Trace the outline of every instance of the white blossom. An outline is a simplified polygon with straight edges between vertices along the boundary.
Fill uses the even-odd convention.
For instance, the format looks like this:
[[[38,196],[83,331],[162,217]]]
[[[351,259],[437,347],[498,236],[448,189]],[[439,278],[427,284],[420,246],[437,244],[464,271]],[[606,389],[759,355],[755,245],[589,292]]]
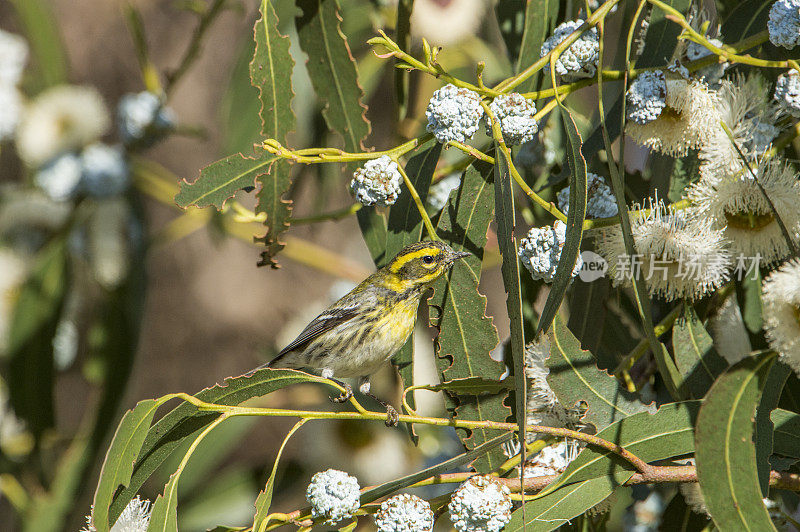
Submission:
[[[82,185],[83,191],[92,196],[103,197],[116,195],[125,191],[130,183],[127,163],[122,149],[118,146],[111,146],[100,143],[94,143],[84,148],[81,154],[81,160],[83,167]]]
[[[556,73],[561,76],[564,81],[569,82],[579,79],[593,77],[596,73],[599,56],[599,39],[596,27],[592,27],[586,31],[558,57],[555,63]],[[540,57],[544,57],[548,54],[560,43],[585,23],[581,18],[576,20],[565,22],[556,27],[553,34],[543,44],[540,50]],[[549,62],[544,69],[545,73],[549,76]]]
[[[779,269],[772,272],[763,282],[762,299],[764,328],[768,342],[773,349],[778,352],[781,360],[791,367],[800,376],[800,259],[794,259],[782,265]]]
[[[499,532],[510,521],[512,504],[509,489],[492,476],[473,476],[462,484],[452,495],[448,508],[451,521],[458,532]]]
[[[351,189],[357,200],[364,205],[369,206],[373,205],[388,206],[394,204],[397,200],[401,191],[401,185],[403,178],[396,163],[384,154],[379,158],[367,161],[362,168],[356,170],[350,184]]]
[[[149,525],[152,510],[150,501],[146,499],[141,499],[138,495],[128,503],[110,530],[110,532],[146,532]],[[80,532],[96,532],[96,529],[91,520],[91,516],[87,516],[87,526]]]
[[[800,41],[800,0],[777,0],[770,9],[767,27],[770,41],[776,46],[781,46],[788,49],[794,48]]]
[[[538,123],[534,117],[536,113],[536,106],[534,102],[517,93],[498,95],[489,106],[500,124],[504,141],[508,146],[522,144],[533,140],[538,130]],[[491,137],[491,123],[487,127],[487,134]]]
[[[349,519],[360,506],[360,489],[357,479],[342,471],[328,469],[328,470],[316,473],[313,477],[306,491],[306,499],[312,507],[312,517],[319,517],[324,516],[329,524],[335,524],[345,519]]]
[[[379,532],[431,532],[434,524],[434,515],[428,502],[414,495],[408,494],[398,494],[388,499],[382,503],[380,509],[375,516],[376,525]]]
[[[159,96],[149,91],[144,91],[137,93],[128,93],[120,99],[117,109],[117,119],[120,136],[124,144],[128,145],[135,144],[143,146],[149,146],[162,137],[174,127],[175,119],[173,111],[167,107]]]
[[[106,107],[100,95],[94,88],[63,85],[50,88],[39,94],[25,111],[17,131],[16,142],[19,155],[30,167],[38,167],[66,151],[79,149],[97,139],[107,131],[110,121]]]
[[[34,183],[50,198],[57,201],[62,201],[70,199],[78,192],[82,174],[82,165],[79,157],[71,153],[67,153],[58,157],[38,170],[34,177]]]
[[[427,123],[427,131],[433,133],[437,140],[442,143],[450,141],[464,142],[475,134],[479,127],[480,120],[483,116],[484,111],[480,104],[481,99],[480,95],[466,88],[459,88],[451,84],[448,84],[434,92],[426,111]]]
[[[587,174],[587,195],[586,218],[604,218],[614,216],[618,214],[618,209],[615,198],[611,189],[605,182],[602,177],[589,171]],[[568,185],[557,194],[557,199],[559,208],[564,214],[568,214],[569,208],[569,198],[570,188]]]
[[[520,260],[535,280],[542,279],[546,282],[552,282],[555,275],[562,248],[566,242],[566,225],[558,219],[553,226],[546,226],[541,228],[533,227],[520,242],[518,252]],[[582,258],[578,255],[572,274],[573,277],[577,275],[583,264]]]

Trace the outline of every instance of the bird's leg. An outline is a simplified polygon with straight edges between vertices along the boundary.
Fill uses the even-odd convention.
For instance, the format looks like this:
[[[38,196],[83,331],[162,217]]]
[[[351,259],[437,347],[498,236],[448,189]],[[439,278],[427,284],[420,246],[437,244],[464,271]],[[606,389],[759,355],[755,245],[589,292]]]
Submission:
[[[359,391],[363,394],[370,397],[386,408],[387,418],[385,424],[390,427],[397,426],[399,421],[399,415],[396,409],[392,405],[376,396],[370,392],[371,384],[368,376],[363,376],[359,378]]]
[[[331,397],[329,398],[332,402],[337,403],[341,403],[345,402],[350,399],[353,395],[352,387],[349,383],[345,383],[337,379],[333,378],[333,371],[327,368],[322,370],[321,375],[323,378],[328,379],[334,382],[346,390],[343,393],[336,397]]]

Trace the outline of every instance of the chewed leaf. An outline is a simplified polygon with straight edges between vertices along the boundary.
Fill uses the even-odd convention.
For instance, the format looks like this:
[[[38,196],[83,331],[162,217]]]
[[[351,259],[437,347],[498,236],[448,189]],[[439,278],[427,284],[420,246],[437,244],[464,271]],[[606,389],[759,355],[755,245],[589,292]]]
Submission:
[[[288,229],[292,208],[292,201],[282,199],[291,185],[291,165],[285,160],[274,161],[270,167],[268,173],[260,176],[261,187],[257,193],[258,203],[256,207],[256,213],[266,213],[267,234],[257,239],[265,244],[266,250],[262,252],[261,259],[259,266],[269,265],[274,268],[279,267],[274,257],[285,246],[279,240],[279,236]]]
[[[567,407],[571,407],[576,404],[582,402],[586,404],[587,410],[583,420],[595,426],[598,431],[616,421],[640,412],[655,412],[655,406],[642,404],[635,394],[628,392],[613,376],[597,368],[594,357],[591,353],[580,348],[580,343],[569,330],[559,316],[556,316],[551,329],[550,342],[550,357],[546,360],[550,371],[549,384],[561,403]]]
[[[213,163],[202,169],[198,178],[192,184],[184,180],[180,184],[180,190],[174,199],[177,205],[184,208],[191,206],[202,207],[212,205],[220,211],[226,202],[238,191],[246,187],[254,186],[258,177],[267,172],[271,165],[278,157],[265,151],[259,151],[255,156],[249,157],[242,154],[234,154]]]

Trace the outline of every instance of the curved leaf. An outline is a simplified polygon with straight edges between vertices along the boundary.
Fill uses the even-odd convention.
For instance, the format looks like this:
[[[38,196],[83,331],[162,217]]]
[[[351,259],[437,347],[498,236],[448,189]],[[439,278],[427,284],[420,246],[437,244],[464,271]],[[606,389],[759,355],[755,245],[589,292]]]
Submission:
[[[184,208],[191,206],[202,207],[213,205],[217,210],[221,210],[225,202],[241,189],[254,186],[258,177],[268,172],[271,164],[276,161],[278,157],[260,149],[253,158],[240,154],[234,154],[213,163],[202,169],[198,178],[192,184],[183,179],[180,184],[180,190],[174,199],[177,205]]]
[[[588,407],[583,421],[590,423],[600,430],[614,422],[640,412],[655,412],[655,405],[645,405],[639,401],[637,396],[629,392],[613,377],[604,371],[598,369],[592,354],[580,348],[580,343],[569,330],[559,316],[556,316],[551,330],[550,341],[550,355],[546,362],[550,370],[549,384],[561,403],[569,407],[581,401],[585,402]]]
[[[259,176],[261,186],[257,193],[258,200],[255,211],[259,213],[266,213],[267,233],[262,237],[255,239],[264,244],[267,249],[261,253],[261,259],[258,263],[258,267],[269,265],[274,268],[278,268],[278,263],[273,259],[285,245],[278,240],[280,234],[284,233],[289,227],[292,208],[292,201],[282,199],[291,186],[291,165],[285,160],[279,160],[272,164],[267,173]]]
[[[219,417],[218,413],[198,411],[196,407],[188,403],[183,403],[165,415],[150,428],[140,450],[130,479],[119,477],[120,483],[128,486],[116,494],[112,503],[110,513],[110,521],[115,521],[128,502],[136,495],[143,484],[162,463],[185,441],[195,439],[205,428]],[[283,370],[261,369],[251,375],[226,379],[223,385],[217,385],[197,393],[195,397],[207,402],[226,405],[235,405],[252,398],[266,395],[276,390],[301,382],[327,382],[318,377],[294,370]]]
[[[773,452],[777,454],[800,459],[800,414],[781,409],[776,409],[771,414],[771,419],[774,425],[773,444]]]
[[[460,187],[452,193],[440,216],[437,227],[437,234],[456,251],[468,251],[473,255],[458,262],[445,278],[436,282],[434,294],[429,300],[433,316],[438,316],[437,363],[441,381],[446,382],[459,378],[480,377],[499,380],[504,371],[504,365],[490,357],[490,352],[497,346],[499,339],[491,318],[485,315],[486,299],[478,290],[483,252],[494,208],[493,166],[479,162],[469,167],[463,176]],[[445,403],[452,416],[462,419],[502,421],[512,414],[510,408],[504,404],[507,392],[492,395],[474,396],[444,394]],[[480,429],[471,431],[457,431],[463,443],[470,449],[501,434],[497,430]],[[501,451],[496,450],[476,460],[473,465],[480,472],[487,472],[499,466],[505,459]]]
[[[700,399],[704,396],[715,380],[727,367],[727,361],[719,355],[714,348],[712,339],[703,326],[695,311],[690,305],[685,304],[683,317],[678,320],[673,328],[672,337],[675,354],[675,363],[683,378],[682,382],[677,386],[688,391],[695,399]]]
[[[696,456],[698,480],[708,509],[716,525],[723,530],[769,531],[775,528],[763,503],[759,484],[754,441],[754,417],[768,374],[776,355],[770,352],[746,358],[733,366],[720,377],[708,393],[699,414],[696,431]]]

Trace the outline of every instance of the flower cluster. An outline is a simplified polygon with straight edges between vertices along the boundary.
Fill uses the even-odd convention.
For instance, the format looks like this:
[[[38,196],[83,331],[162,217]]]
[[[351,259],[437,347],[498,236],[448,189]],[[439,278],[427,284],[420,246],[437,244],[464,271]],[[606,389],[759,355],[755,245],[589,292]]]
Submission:
[[[379,532],[429,532],[433,529],[434,521],[434,515],[428,502],[414,495],[408,494],[399,494],[388,499],[382,503],[380,509],[375,516],[376,525]]]
[[[645,71],[632,82],[626,95],[628,107],[627,109],[628,119],[640,125],[646,124],[658,118],[661,113],[666,106],[666,83],[663,71]]]
[[[774,98],[784,110],[796,118],[800,118],[800,73],[794,69],[780,75],[777,80],[774,94]]]
[[[403,178],[396,163],[384,154],[379,158],[367,161],[362,168],[356,170],[350,183],[350,187],[357,200],[364,205],[369,206],[375,205],[386,206],[394,204],[400,195]]]
[[[555,63],[556,72],[565,82],[571,82],[583,78],[593,77],[596,73],[599,56],[599,40],[597,29],[593,27],[586,31],[559,56]],[[557,46],[571,34],[578,30],[586,22],[581,19],[564,22],[554,29],[554,33],[542,45],[540,51],[540,57],[545,57]],[[545,73],[549,72],[549,62],[545,67]]]
[[[800,0],[777,0],[770,9],[767,25],[770,41],[776,46],[781,46],[788,49],[794,48],[800,41]]]
[[[555,275],[562,248],[566,242],[566,225],[559,220],[552,225],[540,228],[533,227],[520,242],[518,252],[519,257],[522,263],[528,270],[534,279],[542,279],[546,282],[552,282]],[[576,276],[582,267],[583,262],[579,254],[571,276]]]
[[[137,495],[125,507],[114,524],[110,529],[110,532],[147,532],[152,510],[150,501],[145,499],[143,500]],[[87,515],[86,519],[87,523],[86,527],[81,530],[81,532],[96,532],[96,528],[92,523],[92,517]]]
[[[464,142],[473,136],[478,129],[480,121],[484,114],[484,111],[480,104],[481,99],[480,95],[471,90],[448,84],[434,92],[426,111],[427,123],[427,131],[433,133],[437,140],[442,143],[453,141]]]
[[[762,297],[764,324],[764,328],[770,346],[779,353],[781,360],[791,367],[800,376],[800,259],[795,259],[785,263],[778,269],[774,271],[764,280]]]
[[[614,216],[618,214],[618,208],[613,193],[602,177],[596,174],[589,172],[587,175],[587,199],[586,214],[587,218],[604,218]],[[559,209],[566,214],[569,212],[569,200],[570,188],[568,185],[558,193],[557,198]]]
[[[492,476],[473,476],[465,482],[453,493],[448,508],[454,528],[459,532],[498,532],[510,521],[512,505],[508,488]]]
[[[518,93],[511,93],[497,96],[490,105],[491,110],[500,124],[504,141],[509,146],[522,144],[533,140],[538,130],[538,123],[535,118],[536,110],[535,103]],[[488,124],[488,130],[487,134],[491,135],[491,124]]]
[[[306,490],[306,498],[312,508],[312,517],[319,517],[324,516],[329,524],[335,524],[345,519],[349,519],[360,506],[360,489],[357,479],[342,471],[328,469],[328,470],[316,473],[312,478]]]

